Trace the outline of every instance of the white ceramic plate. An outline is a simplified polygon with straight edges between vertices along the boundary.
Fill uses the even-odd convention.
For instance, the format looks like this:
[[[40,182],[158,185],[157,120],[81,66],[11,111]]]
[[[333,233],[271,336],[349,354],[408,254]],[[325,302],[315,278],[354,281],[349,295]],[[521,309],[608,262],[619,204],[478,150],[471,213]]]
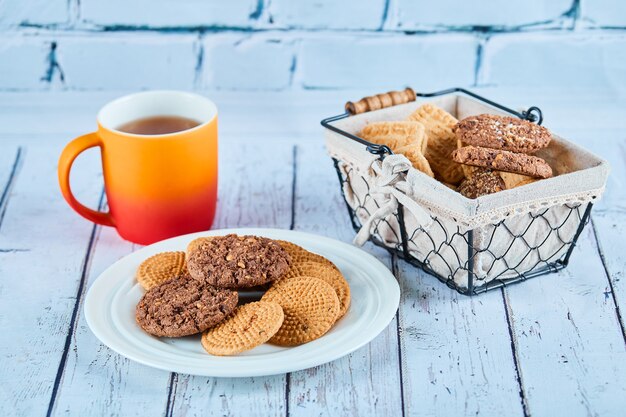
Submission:
[[[105,344],[123,356],[146,365],[173,372],[216,377],[246,377],[279,374],[308,368],[332,361],[352,352],[374,339],[392,320],[399,305],[400,291],[396,280],[389,270],[377,259],[354,246],[328,238],[300,232],[272,229],[233,229],[204,232],[177,237],[148,246],[125,257],[111,266],[99,276],[89,290],[85,302],[85,315],[87,323],[95,335]],[[236,356],[220,357],[207,354],[201,346],[199,335],[176,339],[153,337],[143,331],[135,322],[135,307],[144,292],[133,276],[140,262],[159,252],[185,250],[188,242],[200,236],[223,235],[230,233],[250,234],[290,241],[332,260],[342,272],[349,283],[351,290],[351,305],[345,316],[337,322],[329,332],[319,339],[297,347],[286,348],[265,344]]]

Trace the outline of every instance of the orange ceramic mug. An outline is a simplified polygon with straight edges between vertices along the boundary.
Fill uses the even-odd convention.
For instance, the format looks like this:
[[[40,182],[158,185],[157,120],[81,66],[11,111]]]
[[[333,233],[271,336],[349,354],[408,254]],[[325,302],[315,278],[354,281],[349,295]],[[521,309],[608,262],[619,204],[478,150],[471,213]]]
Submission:
[[[148,244],[173,236],[210,229],[214,217],[217,197],[218,163],[217,109],[214,103],[204,97],[186,92],[166,91],[153,91],[129,95],[110,102],[101,109],[97,117],[98,128],[96,132],[86,134],[75,139],[66,146],[61,155],[58,167],[59,181],[63,195],[72,208],[85,218],[98,224],[115,227],[123,238],[139,244]],[[91,147],[100,147],[109,212],[99,212],[86,207],[76,200],[70,189],[70,169],[75,158],[82,152]],[[199,121],[200,125],[190,129],[162,135],[141,135],[118,131],[118,127],[128,122],[152,116],[179,116]]]

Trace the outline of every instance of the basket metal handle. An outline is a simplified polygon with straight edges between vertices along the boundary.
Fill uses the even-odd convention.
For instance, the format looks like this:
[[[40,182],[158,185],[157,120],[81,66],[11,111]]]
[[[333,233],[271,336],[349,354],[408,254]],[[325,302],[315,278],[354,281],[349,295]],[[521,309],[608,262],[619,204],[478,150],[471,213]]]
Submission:
[[[365,97],[356,102],[348,101],[345,106],[346,112],[352,115],[354,115],[389,107],[410,102],[416,100],[416,93],[412,88],[408,87],[403,90],[397,91],[391,91],[384,93]]]

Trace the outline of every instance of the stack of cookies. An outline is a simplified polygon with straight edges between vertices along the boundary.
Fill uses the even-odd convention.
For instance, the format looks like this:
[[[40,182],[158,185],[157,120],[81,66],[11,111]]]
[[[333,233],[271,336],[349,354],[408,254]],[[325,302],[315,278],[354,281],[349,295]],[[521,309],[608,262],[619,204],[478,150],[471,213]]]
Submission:
[[[189,244],[186,252],[163,252],[146,259],[137,270],[136,279],[146,291],[136,308],[136,321],[144,331],[158,337],[179,337],[202,333],[201,342],[207,352],[216,355],[233,355],[253,348],[266,342],[284,346],[296,346],[322,337],[346,312],[350,303],[350,290],[346,280],[334,264],[322,256],[310,252],[292,243],[255,236],[232,235],[199,238]],[[252,289],[264,292],[260,300],[243,304],[238,294]]]
[[[415,168],[423,173],[440,181],[469,198],[476,198],[480,196],[528,184],[540,179],[552,177],[552,169],[545,160],[533,155],[537,151],[548,146],[552,136],[546,128],[524,120],[509,117],[486,114],[469,117],[460,121],[444,110],[431,104],[424,104],[402,121],[374,122],[365,126],[358,135],[364,139],[377,144],[388,146],[393,152],[406,156]]]

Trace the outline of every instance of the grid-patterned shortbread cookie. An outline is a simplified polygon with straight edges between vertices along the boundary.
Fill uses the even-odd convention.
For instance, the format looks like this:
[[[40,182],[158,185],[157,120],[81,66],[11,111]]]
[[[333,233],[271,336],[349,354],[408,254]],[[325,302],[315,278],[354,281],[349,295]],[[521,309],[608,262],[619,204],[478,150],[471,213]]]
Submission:
[[[339,314],[338,318],[342,317],[347,311],[349,307],[351,299],[349,284],[339,270],[318,262],[308,261],[293,264],[290,268],[284,279],[291,279],[301,277],[312,277],[320,279],[331,285],[337,294],[340,304]]]
[[[262,301],[276,302],[281,306],[285,315],[284,322],[276,334],[270,339],[270,343],[282,346],[295,346],[315,340],[325,334],[332,326],[338,318],[340,305],[336,292],[331,285],[320,279],[311,277],[297,277],[299,278],[285,279],[274,283],[262,298]]]
[[[240,306],[230,318],[216,326],[204,332],[201,339],[202,345],[207,352],[213,355],[223,356],[234,355],[249,350],[266,342],[278,331],[283,323],[284,317],[283,311],[280,305],[274,302],[258,301]]]
[[[450,155],[457,147],[457,142],[453,129],[457,122],[455,118],[444,110],[431,104],[423,104],[408,117],[408,120],[418,122],[424,125],[428,140],[428,144],[425,155],[434,173],[444,182],[456,185],[464,178],[463,170],[459,165],[451,160]]]
[[[185,253],[181,251],[177,252],[165,252],[159,253],[143,261],[136,272],[135,278],[146,291],[169,280],[180,277],[186,273]]]
[[[399,148],[409,145],[414,145],[424,152],[427,146],[427,138],[425,132],[424,126],[419,123],[411,121],[399,121],[393,122],[374,122],[367,125],[362,129],[358,136],[370,142],[381,145],[385,145],[395,152]]]
[[[311,261],[321,263],[331,267],[337,270],[337,268],[331,261],[320,255],[311,252],[291,242],[287,241],[279,240],[275,241],[290,255],[291,259],[291,265],[297,264],[302,262]]]

